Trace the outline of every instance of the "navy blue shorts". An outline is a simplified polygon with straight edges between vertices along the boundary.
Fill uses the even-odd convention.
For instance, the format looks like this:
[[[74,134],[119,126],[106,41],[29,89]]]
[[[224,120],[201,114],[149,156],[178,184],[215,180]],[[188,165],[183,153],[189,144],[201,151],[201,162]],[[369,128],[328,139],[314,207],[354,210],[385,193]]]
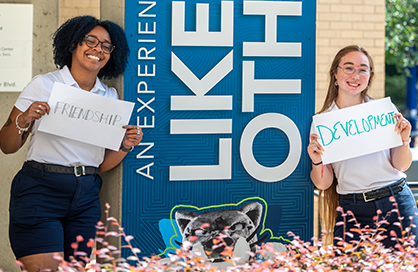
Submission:
[[[64,174],[50,173],[35,169],[25,163],[22,168],[14,178],[12,183],[9,210],[10,214],[9,223],[9,237],[12,249],[17,259],[29,255],[42,253],[63,252],[66,259],[74,253],[71,245],[79,234],[84,238],[84,242],[80,243],[79,250],[90,254],[92,250],[85,245],[88,240],[95,237],[95,225],[100,220],[101,212],[99,193],[102,183],[102,179],[98,174],[77,177],[72,174]]]

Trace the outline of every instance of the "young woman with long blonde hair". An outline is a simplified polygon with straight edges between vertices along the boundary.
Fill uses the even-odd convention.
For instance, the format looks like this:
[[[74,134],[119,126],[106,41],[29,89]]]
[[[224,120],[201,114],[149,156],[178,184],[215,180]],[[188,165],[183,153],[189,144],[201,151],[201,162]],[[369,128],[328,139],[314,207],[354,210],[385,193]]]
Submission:
[[[381,242],[387,247],[392,247],[397,243],[391,239],[390,230],[396,231],[398,237],[402,236],[397,213],[393,211],[394,207],[390,197],[394,197],[398,204],[404,230],[411,225],[411,218],[414,225],[418,225],[418,217],[414,216],[417,209],[413,195],[406,181],[406,175],[402,172],[408,169],[412,161],[412,155],[409,145],[410,139],[411,125],[394,107],[396,124],[395,129],[402,138],[403,145],[389,149],[329,164],[323,165],[321,158],[324,150],[318,141],[319,137],[312,126],[308,153],[312,161],[311,179],[317,188],[321,190],[319,203],[323,229],[333,234],[335,244],[342,240],[348,241],[360,239],[358,233],[352,232],[353,236],[345,234],[352,228],[357,228],[356,222],[347,220],[344,226],[336,223],[344,220],[341,212],[336,212],[339,205],[344,212],[352,211],[361,227],[369,226],[374,229],[375,225],[374,216],[381,210],[380,219],[386,218],[387,223],[382,226],[387,230],[382,234],[388,237]],[[355,45],[351,45],[341,49],[334,58],[329,71],[330,80],[327,95],[323,106],[318,114],[336,111],[373,100],[367,93],[371,86],[374,76],[374,64],[372,58],[365,48]],[[413,227],[409,234],[417,236],[417,228]]]

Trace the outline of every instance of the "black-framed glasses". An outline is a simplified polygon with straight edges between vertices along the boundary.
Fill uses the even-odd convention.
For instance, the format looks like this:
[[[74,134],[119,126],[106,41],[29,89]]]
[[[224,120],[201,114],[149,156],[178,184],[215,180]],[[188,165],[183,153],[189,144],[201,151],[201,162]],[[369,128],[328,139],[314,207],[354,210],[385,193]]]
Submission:
[[[371,72],[371,70],[367,68],[361,67],[363,68],[356,69],[352,66],[345,66],[341,67],[339,66],[337,67],[342,69],[344,73],[349,75],[353,74],[357,71],[358,71],[359,75],[364,76],[369,76]]]
[[[109,54],[114,50],[115,46],[110,43],[106,41],[101,41],[95,36],[89,35],[85,35],[85,42],[88,47],[93,48],[94,48],[100,43],[102,51],[107,54]]]

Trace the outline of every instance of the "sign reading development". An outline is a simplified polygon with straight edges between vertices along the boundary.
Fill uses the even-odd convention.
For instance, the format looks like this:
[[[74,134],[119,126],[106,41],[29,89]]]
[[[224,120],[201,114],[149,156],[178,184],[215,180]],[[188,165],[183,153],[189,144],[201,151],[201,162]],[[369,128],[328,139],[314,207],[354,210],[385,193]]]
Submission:
[[[143,142],[127,155],[123,165],[123,187],[122,220],[126,232],[135,237],[134,245],[142,250],[142,254],[166,254],[178,248],[185,236],[183,226],[185,210],[194,213],[193,220],[189,217],[190,224],[204,212],[228,210],[239,213],[257,210],[263,216],[251,221],[256,225],[258,238],[286,243],[288,230],[308,240],[312,235],[313,209],[313,187],[309,178],[310,166],[306,151],[311,120],[314,110],[315,84],[315,1],[164,1],[125,1],[125,29],[131,52],[125,79],[124,99],[136,103],[131,123],[142,127],[144,133]]]
[[[323,164],[327,164],[364,155],[402,145],[402,140],[399,134],[394,130],[396,122],[396,120],[393,116],[397,111],[391,102],[390,97],[385,98],[339,110],[313,116],[315,132],[320,136],[319,142],[325,150],[322,156]]]

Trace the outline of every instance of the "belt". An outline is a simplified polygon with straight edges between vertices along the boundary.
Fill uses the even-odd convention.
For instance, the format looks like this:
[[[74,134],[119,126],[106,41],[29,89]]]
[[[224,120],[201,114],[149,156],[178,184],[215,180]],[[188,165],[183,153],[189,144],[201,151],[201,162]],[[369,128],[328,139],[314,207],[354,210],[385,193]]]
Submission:
[[[99,172],[97,167],[89,166],[67,166],[52,164],[47,164],[41,163],[34,161],[27,161],[26,163],[33,168],[38,170],[42,170],[46,172],[54,173],[69,174],[73,174],[77,177],[82,176],[94,174],[98,174],[98,172]]]
[[[380,199],[389,196],[391,196],[393,191],[394,195],[402,191],[404,187],[406,184],[406,179],[402,178],[394,184],[393,185],[378,189],[363,192],[363,193],[350,194],[340,195],[338,196],[342,199],[349,200],[363,200],[366,202]],[[392,192],[391,191],[392,188]]]

